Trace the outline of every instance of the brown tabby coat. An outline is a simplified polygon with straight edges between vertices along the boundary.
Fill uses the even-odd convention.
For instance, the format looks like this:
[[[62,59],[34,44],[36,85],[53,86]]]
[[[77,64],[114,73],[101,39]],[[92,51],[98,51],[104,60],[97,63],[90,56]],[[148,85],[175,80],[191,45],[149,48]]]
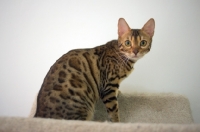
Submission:
[[[104,103],[108,113],[109,117],[112,122],[119,122],[118,102],[117,99],[119,84],[122,80],[130,74],[133,69],[133,66],[135,62],[149,52],[151,47],[152,37],[153,37],[155,24],[153,19],[151,19],[146,23],[142,29],[130,29],[128,25],[124,19],[120,17],[118,24],[118,40],[113,40],[103,45],[88,49],[78,49],[70,51],[62,56],[50,69],[44,80],[44,81],[38,95],[37,102],[37,108],[35,116],[36,117],[78,120],[91,120],[93,116],[96,100],[102,99],[103,103]]]

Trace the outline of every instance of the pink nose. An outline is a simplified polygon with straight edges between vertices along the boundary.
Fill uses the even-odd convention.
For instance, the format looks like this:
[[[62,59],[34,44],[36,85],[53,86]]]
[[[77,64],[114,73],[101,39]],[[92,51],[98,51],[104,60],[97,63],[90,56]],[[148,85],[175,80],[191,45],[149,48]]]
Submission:
[[[133,52],[136,56],[137,55],[139,51],[137,50],[139,49],[134,49]]]

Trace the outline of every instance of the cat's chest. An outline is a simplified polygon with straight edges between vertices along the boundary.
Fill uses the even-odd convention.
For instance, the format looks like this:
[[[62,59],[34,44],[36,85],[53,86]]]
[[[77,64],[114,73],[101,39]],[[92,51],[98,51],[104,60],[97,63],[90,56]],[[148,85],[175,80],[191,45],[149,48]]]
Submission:
[[[124,74],[128,73],[127,74],[133,70],[133,63],[126,61],[128,62],[123,61],[122,59],[117,56],[112,57],[108,56],[103,62],[102,60],[103,65],[102,63],[102,69],[109,73],[113,75],[119,75]]]
[[[121,60],[119,60],[115,58],[115,59],[108,57],[107,59],[102,66],[101,69],[100,74],[101,72],[101,81],[105,83],[116,82],[114,83],[119,83],[130,74],[133,70],[133,65],[131,64],[125,64],[121,62],[119,61]]]

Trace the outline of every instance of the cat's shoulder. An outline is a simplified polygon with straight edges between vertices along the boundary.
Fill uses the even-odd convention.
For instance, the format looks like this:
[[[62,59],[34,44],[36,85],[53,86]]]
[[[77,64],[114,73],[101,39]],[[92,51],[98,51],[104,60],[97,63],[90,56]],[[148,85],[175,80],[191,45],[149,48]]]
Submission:
[[[116,40],[113,40],[109,41],[105,44],[98,46],[94,48],[95,50],[95,54],[101,55],[99,54],[101,54],[107,50],[109,50],[117,46],[118,45],[118,41]]]

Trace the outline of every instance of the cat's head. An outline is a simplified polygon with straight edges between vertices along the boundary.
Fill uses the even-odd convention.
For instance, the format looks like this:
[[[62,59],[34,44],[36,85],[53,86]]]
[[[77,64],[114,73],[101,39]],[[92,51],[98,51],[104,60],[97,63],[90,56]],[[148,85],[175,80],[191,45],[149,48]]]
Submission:
[[[149,52],[151,48],[152,38],[154,34],[155,22],[153,18],[152,18],[146,22],[146,24],[140,29],[131,29],[127,23],[126,23],[125,19],[121,18],[120,18],[118,22],[118,44],[120,52],[121,52],[129,59],[136,61],[142,57],[147,53]]]

